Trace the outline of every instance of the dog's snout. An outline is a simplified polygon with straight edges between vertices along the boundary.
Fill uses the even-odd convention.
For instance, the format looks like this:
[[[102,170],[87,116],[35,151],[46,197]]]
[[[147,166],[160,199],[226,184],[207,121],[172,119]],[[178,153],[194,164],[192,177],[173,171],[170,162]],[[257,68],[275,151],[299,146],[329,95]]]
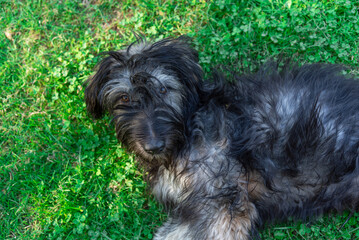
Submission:
[[[152,154],[158,154],[162,152],[164,150],[165,146],[165,142],[163,140],[157,139],[151,139],[151,140],[145,143],[144,145],[144,149],[147,153]]]

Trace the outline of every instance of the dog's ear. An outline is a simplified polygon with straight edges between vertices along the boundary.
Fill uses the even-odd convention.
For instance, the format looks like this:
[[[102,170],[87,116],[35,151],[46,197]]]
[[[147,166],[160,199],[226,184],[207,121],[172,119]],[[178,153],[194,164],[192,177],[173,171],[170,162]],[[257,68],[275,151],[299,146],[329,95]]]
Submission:
[[[189,84],[189,88],[194,84],[202,79],[202,75],[203,73],[202,69],[198,63],[198,52],[190,46],[190,38],[186,36],[181,36],[175,39],[171,38],[168,38],[160,41],[153,44],[151,48],[154,50],[150,51],[154,54],[153,58],[157,60],[178,74],[180,79],[185,85]]]
[[[187,36],[183,36],[178,38],[178,40],[182,42],[181,49],[184,53],[185,53],[183,58],[182,56],[182,60],[185,65],[183,71],[187,73],[188,74],[189,72],[191,76],[186,76],[188,77],[192,77],[193,80],[197,81],[197,82],[202,80],[203,71],[201,67],[198,62],[199,62],[198,52],[190,46],[190,38],[186,37]]]
[[[100,94],[100,92],[103,87],[110,79],[110,75],[113,70],[121,67],[125,60],[125,56],[122,52],[118,52],[112,51],[114,52],[109,52],[103,53],[108,55],[97,65],[97,72],[86,81],[85,85],[87,85],[85,91],[85,99],[87,107],[88,112],[96,119],[101,118],[103,115],[105,110],[103,104],[103,100]]]
[[[199,101],[199,93],[202,86],[203,71],[198,62],[198,52],[191,47],[189,38],[185,36],[181,36],[181,37],[173,39],[174,38],[168,38],[154,43],[148,51],[148,55],[149,59],[153,59],[157,64],[164,66],[164,68],[172,72],[176,73],[179,80],[186,88],[189,93],[186,97],[186,101],[188,102],[187,106],[195,107]],[[191,112],[191,109],[186,109]]]

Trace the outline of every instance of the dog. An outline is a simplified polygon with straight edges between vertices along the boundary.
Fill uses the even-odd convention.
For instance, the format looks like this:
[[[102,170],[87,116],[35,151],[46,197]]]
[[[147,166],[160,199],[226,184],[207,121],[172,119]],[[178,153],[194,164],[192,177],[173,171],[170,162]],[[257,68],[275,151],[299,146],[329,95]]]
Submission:
[[[359,80],[342,73],[342,68],[336,65],[310,64],[301,67],[289,63],[282,67],[273,62],[265,64],[257,73],[240,76],[233,73],[229,80],[220,73],[214,73],[210,80],[204,80],[202,69],[198,62],[198,53],[190,46],[190,42],[186,37],[168,38],[153,43],[140,37],[123,51],[109,51],[98,65],[96,73],[86,82],[85,97],[88,112],[95,118],[99,118],[107,112],[112,116],[118,139],[128,151],[135,153],[138,163],[143,169],[152,194],[169,212],[168,220],[155,233],[154,240],[183,239],[238,239],[243,240],[259,237],[257,229],[265,223],[284,220],[290,217],[307,220],[327,212],[348,209],[353,212],[358,211],[359,201]]]

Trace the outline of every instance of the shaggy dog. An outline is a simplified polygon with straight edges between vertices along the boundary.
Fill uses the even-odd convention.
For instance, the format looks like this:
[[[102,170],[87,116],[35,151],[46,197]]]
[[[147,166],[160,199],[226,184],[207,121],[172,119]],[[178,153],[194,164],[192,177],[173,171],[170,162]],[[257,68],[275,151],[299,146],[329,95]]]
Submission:
[[[216,73],[211,81],[202,81],[202,70],[198,63],[198,53],[191,48],[185,38],[165,39],[152,44],[140,38],[123,51],[112,51],[99,63],[97,71],[88,81],[85,94],[88,111],[97,119],[107,112],[112,115],[118,139],[129,151],[134,152],[146,173],[151,192],[169,211],[168,221],[156,232],[154,239],[219,239],[251,239],[257,227],[268,221],[285,219],[289,217],[306,219],[333,210],[340,211],[346,209],[357,211],[359,202],[359,81],[343,74],[339,66],[317,64],[298,67],[287,65],[280,69],[273,63],[266,64],[257,74],[240,77],[234,75],[231,84]]]

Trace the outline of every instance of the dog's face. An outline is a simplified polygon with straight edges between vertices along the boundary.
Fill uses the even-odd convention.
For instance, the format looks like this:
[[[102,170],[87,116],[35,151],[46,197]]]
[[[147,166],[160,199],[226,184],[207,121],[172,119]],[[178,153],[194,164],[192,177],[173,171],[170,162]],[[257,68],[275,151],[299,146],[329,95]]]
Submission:
[[[134,152],[146,161],[167,159],[183,141],[186,119],[198,104],[199,98],[197,93],[202,75],[202,71],[199,65],[197,52],[191,49],[184,38],[176,39],[166,39],[151,44],[142,39],[137,40],[124,51],[108,52],[108,56],[101,61],[95,75],[89,79],[85,94],[88,111],[96,118],[101,117],[106,110],[113,115],[118,140],[124,144],[129,150]]]

